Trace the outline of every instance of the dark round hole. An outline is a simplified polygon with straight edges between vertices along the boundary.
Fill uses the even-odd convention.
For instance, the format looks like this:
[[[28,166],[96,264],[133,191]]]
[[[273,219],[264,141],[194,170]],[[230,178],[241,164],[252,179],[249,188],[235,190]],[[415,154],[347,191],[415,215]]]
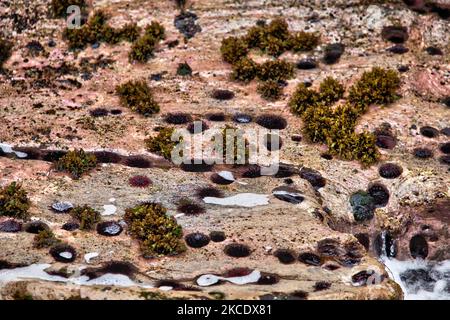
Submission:
[[[399,165],[392,163],[385,163],[380,166],[378,171],[379,171],[380,176],[387,179],[394,179],[398,177],[402,174],[403,170]]]
[[[217,100],[230,100],[234,98],[235,96],[235,95],[232,91],[224,89],[217,89],[212,92],[212,97]]]
[[[390,47],[386,49],[389,52],[396,54],[404,54],[410,51],[409,50],[409,49],[403,45],[401,44],[397,44],[395,45]]]
[[[233,115],[233,121],[237,123],[242,123],[244,124],[252,122],[252,116],[251,116],[247,114],[241,113],[236,113],[238,114]]]
[[[319,266],[321,264],[321,260],[319,256],[313,253],[307,252],[300,254],[298,260],[299,258],[299,261],[309,265],[315,266]]]
[[[450,142],[445,143],[441,144],[439,148],[441,152],[446,154],[450,154]]]
[[[93,153],[96,157],[98,163],[117,163],[121,162],[122,158],[122,156],[116,153],[108,151],[94,151]]]
[[[396,139],[393,137],[389,135],[377,135],[376,138],[376,145],[381,148],[386,149],[393,149],[396,145]]]
[[[328,160],[332,160],[333,158],[334,157],[330,154],[328,153],[325,153],[321,154],[321,157],[324,159]]]
[[[329,282],[323,281],[319,281],[315,283],[313,289],[314,287],[314,291],[321,291],[329,289],[331,287],[331,283]]]
[[[209,127],[207,123],[203,121],[195,121],[188,124],[187,129],[191,134],[194,134],[203,132],[209,129]]]
[[[276,151],[280,150],[283,144],[281,137],[278,136],[280,135],[274,134],[267,134],[264,136],[264,140],[263,142],[266,147],[268,151]]]
[[[211,241],[216,242],[222,242],[226,239],[226,235],[225,232],[221,231],[211,231],[209,235]]]
[[[212,186],[203,188],[197,190],[196,194],[198,198],[202,199],[206,197],[212,197],[221,198],[224,196],[222,191],[214,187],[210,187]]]
[[[303,167],[300,171],[300,177],[308,181],[314,189],[318,189],[323,187],[326,185],[326,181],[318,171],[305,167]]]
[[[413,151],[413,153],[416,158],[423,159],[428,159],[433,157],[433,152],[431,149],[425,148],[415,148]]]
[[[372,197],[376,206],[383,206],[387,205],[390,196],[389,194],[389,190],[383,184],[379,183],[376,183],[369,185],[368,192]]]
[[[256,178],[261,177],[261,168],[257,165],[249,165],[246,170],[242,173],[242,177],[245,178]]]
[[[428,244],[425,238],[421,235],[416,235],[411,238],[409,245],[410,253],[411,255],[414,259],[419,258],[425,259],[428,255]]]
[[[367,252],[369,250],[370,246],[370,239],[368,234],[366,233],[358,233],[354,235],[358,240],[361,245],[363,245]]]
[[[64,263],[68,263],[72,262],[76,259],[77,255],[76,251],[72,246],[65,244],[59,244],[52,247],[49,252],[50,254],[55,260],[56,261]]]
[[[28,233],[37,234],[42,231],[46,231],[50,230],[50,227],[45,223],[41,221],[31,221],[33,222],[26,223],[24,227],[24,231]]]
[[[303,70],[308,70],[313,69],[317,67],[317,64],[315,60],[310,58],[300,60],[297,64],[297,68]]]
[[[189,114],[181,112],[178,112],[174,113],[169,113],[165,115],[164,119],[166,123],[177,125],[184,124],[188,123],[192,121],[192,117]]]
[[[439,48],[434,46],[430,46],[425,49],[428,54],[433,56],[436,55],[443,55],[443,51]]]
[[[257,283],[257,284],[262,285],[271,285],[275,284],[279,282],[279,277],[276,275],[275,274],[261,273],[261,275]]]
[[[213,165],[212,164],[208,164],[203,160],[197,160],[193,159],[188,163],[182,163],[180,166],[181,170],[185,171],[186,172],[209,172],[213,169]]]
[[[282,117],[277,115],[269,114],[263,114],[265,115],[258,116],[256,119],[256,123],[265,128],[270,129],[279,129],[277,130],[285,129],[287,125],[287,121]]]
[[[444,155],[440,157],[439,160],[439,161],[443,164],[449,165],[450,163],[450,155]]]
[[[242,257],[246,257],[250,255],[251,254],[251,250],[250,249],[247,245],[239,243],[233,243],[226,245],[224,249],[224,253],[229,256],[238,258]]]
[[[334,44],[329,44],[325,47],[323,59],[324,63],[329,64],[333,64],[339,61],[340,58],[344,52],[345,48],[343,44],[339,43],[332,43]]]
[[[302,136],[300,135],[292,135],[291,138],[292,141],[297,142],[301,142],[302,140]]]
[[[205,207],[204,209],[201,205],[191,202],[185,202],[187,203],[182,203],[177,207],[177,211],[181,212],[187,215],[197,215],[205,213]]]
[[[152,166],[151,162],[147,159],[143,157],[139,156],[130,156],[125,160],[125,164],[130,167],[143,168],[149,168]]]
[[[79,223],[75,222],[68,222],[62,225],[62,229],[68,231],[73,231],[79,229],[80,226]]]
[[[274,256],[280,260],[278,261],[284,264],[289,264],[295,262],[296,258],[295,259],[295,254],[292,250],[286,249],[279,249],[274,252]]]
[[[22,229],[22,223],[13,219],[10,219],[0,222],[0,232],[13,233],[20,232]]]
[[[197,232],[195,233],[191,233],[185,236],[185,241],[188,246],[194,248],[200,248],[205,246],[209,244],[210,240],[210,238],[206,235],[202,233]]]
[[[401,43],[405,42],[408,38],[408,32],[406,27],[398,26],[384,26],[382,30],[381,35],[383,39],[392,42],[397,43]]]
[[[109,112],[113,115],[119,115],[123,113],[124,112],[120,109],[113,109]]]
[[[108,115],[109,111],[107,109],[103,108],[95,108],[97,109],[90,110],[90,115],[93,117],[104,117]]]
[[[430,126],[425,126],[420,128],[420,133],[424,136],[429,138],[433,138],[438,136],[439,135],[439,131],[435,128]]]
[[[211,113],[206,115],[207,120],[214,122],[222,122],[226,120],[226,117],[224,113],[222,112],[219,112],[215,113]]]

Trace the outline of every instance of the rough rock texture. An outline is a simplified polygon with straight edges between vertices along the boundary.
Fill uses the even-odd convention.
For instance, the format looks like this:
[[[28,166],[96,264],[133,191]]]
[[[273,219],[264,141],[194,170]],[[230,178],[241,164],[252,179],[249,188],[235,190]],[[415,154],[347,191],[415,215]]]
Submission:
[[[415,235],[424,233],[429,245],[428,258],[437,261],[449,259],[449,166],[439,161],[439,144],[449,140],[443,133],[432,139],[420,135],[420,126],[431,126],[440,130],[450,126],[450,108],[442,103],[443,98],[450,96],[450,23],[433,13],[416,13],[399,1],[335,1],[326,5],[319,1],[268,1],[196,0],[189,3],[189,9],[197,14],[201,31],[186,42],[173,23],[178,11],[173,1],[95,1],[95,8],[103,8],[111,15],[110,24],[117,27],[133,21],[143,26],[157,19],[166,29],[167,38],[157,48],[154,57],[144,64],[129,64],[130,43],[125,42],[72,52],[62,38],[63,20],[48,18],[49,1],[38,0],[28,7],[28,1],[1,2],[0,7],[0,29],[4,36],[14,40],[13,54],[0,74],[0,141],[15,146],[57,149],[113,150],[125,155],[140,154],[154,159],[155,166],[148,169],[131,168],[120,164],[103,164],[79,181],[53,171],[49,162],[0,157],[0,185],[19,180],[30,194],[32,219],[44,220],[57,236],[76,248],[79,257],[69,266],[75,270],[85,265],[84,253],[99,252],[88,265],[97,266],[112,260],[129,261],[139,268],[141,282],[152,283],[158,280],[174,280],[198,291],[184,289],[167,291],[134,287],[106,291],[100,286],[82,286],[30,279],[0,284],[0,298],[9,299],[28,295],[35,299],[103,298],[118,299],[214,298],[221,291],[226,299],[271,297],[275,296],[292,297],[296,291],[308,292],[308,299],[401,299],[402,293],[398,285],[388,278],[383,266],[376,258],[375,239],[383,229],[391,232],[397,243],[399,259],[410,259],[409,241]],[[113,204],[118,208],[115,214],[103,219],[120,220],[126,209],[143,201],[157,201],[168,207],[170,215],[176,215],[177,203],[184,198],[194,199],[198,187],[211,185],[210,173],[187,173],[145,151],[144,139],[153,134],[155,128],[162,125],[165,113],[178,111],[192,114],[194,119],[204,119],[205,114],[220,111],[232,116],[236,111],[256,115],[267,112],[283,115],[288,121],[287,128],[279,132],[283,142],[280,159],[297,170],[306,167],[316,170],[326,179],[326,185],[317,191],[297,174],[292,175],[293,185],[306,199],[296,206],[270,196],[269,205],[247,208],[205,205],[206,213],[196,216],[176,216],[185,233],[224,230],[228,239],[199,249],[190,248],[182,255],[148,260],[142,259],[138,244],[125,231],[116,237],[103,237],[92,231],[67,232],[60,227],[71,219],[68,214],[55,214],[49,207],[56,201],[69,201],[76,205],[88,204],[103,213],[103,205]],[[359,163],[321,158],[327,146],[292,141],[291,136],[301,133],[302,121],[290,113],[287,102],[298,83],[311,80],[314,87],[331,74],[348,87],[366,70],[376,66],[395,69],[406,64],[410,70],[401,74],[400,100],[386,107],[373,106],[359,121],[358,130],[374,130],[388,121],[398,142],[393,150],[380,149],[383,162],[395,162],[403,168],[402,176],[391,180],[380,178],[377,165],[364,169]],[[323,44],[309,54],[285,53],[282,57],[293,62],[309,57],[320,61],[324,44],[342,41],[346,49],[339,62],[333,65],[319,64],[318,69],[297,70],[295,78],[289,81],[281,100],[269,103],[257,95],[255,82],[245,85],[230,81],[231,68],[220,56],[220,42],[223,37],[242,34],[259,19],[271,20],[281,14],[287,19],[291,30],[319,31]],[[32,248],[33,233],[0,233],[0,262],[21,266],[36,263],[55,263],[47,250]],[[160,114],[145,118],[121,106],[114,92],[115,86],[129,79],[147,79],[161,108]],[[390,192],[389,205],[375,209],[375,219],[363,224],[354,222],[349,196],[359,190],[365,190],[373,182],[382,182]],[[223,274],[236,266],[278,275],[281,281],[272,285],[225,283],[205,288],[198,287],[194,281],[202,274]],[[318,250],[318,243],[326,239],[336,239],[337,256],[325,257],[322,266],[309,266],[300,262],[284,265],[272,253],[278,248],[292,249],[296,253]],[[227,197],[244,192],[270,195],[273,189],[283,185],[283,179],[262,177],[254,179],[238,178],[240,183],[219,187]],[[385,51],[391,44],[381,38],[382,26],[400,24],[408,28],[407,53],[399,55]],[[231,258],[222,253],[225,245],[233,242],[245,243],[252,249],[251,256],[244,258]],[[363,270],[374,270],[381,278],[381,282],[365,286],[352,285],[352,276]],[[128,185],[129,177],[145,174],[153,183],[149,188],[134,188]],[[88,111],[100,108],[123,110],[122,115],[91,118]],[[214,89],[227,89],[235,92],[235,98],[228,101],[215,100],[210,96]],[[414,158],[412,150],[423,145],[434,151],[434,157],[426,160]],[[191,77],[176,76],[177,64],[187,62],[194,71]],[[45,49],[33,57],[25,45],[32,40],[38,40]],[[370,240],[368,253],[354,235],[366,233]],[[428,55],[424,49],[430,46],[439,46],[444,53],[441,57]],[[315,292],[314,285],[320,281],[331,282],[330,289]],[[348,266],[348,247],[353,248],[354,261]],[[232,124],[244,128],[259,128],[256,124]],[[162,74],[162,81],[149,80],[154,74]],[[181,43],[171,49],[167,44],[176,39]],[[221,128],[224,124],[209,122],[210,128]],[[268,57],[255,55],[255,60],[262,61]],[[330,264],[337,266],[337,270],[326,269]],[[48,46],[51,39],[57,46]]]

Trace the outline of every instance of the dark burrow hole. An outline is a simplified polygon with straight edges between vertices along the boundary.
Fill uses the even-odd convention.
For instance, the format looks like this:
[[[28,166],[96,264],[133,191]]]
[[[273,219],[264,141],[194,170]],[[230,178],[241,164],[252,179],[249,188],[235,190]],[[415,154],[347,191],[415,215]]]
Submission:
[[[316,254],[309,252],[304,252],[306,253],[301,253],[298,258],[299,261],[304,263],[308,265],[317,266],[319,266],[321,263],[321,257]]]
[[[257,283],[259,285],[273,285],[279,282],[280,278],[275,274],[271,274],[262,272],[260,277]]]
[[[188,124],[187,129],[191,134],[194,134],[201,133],[209,129],[209,125],[206,122],[202,121],[195,121]]]
[[[336,257],[344,253],[343,249],[339,248],[340,244],[337,240],[331,239],[323,239],[318,242],[317,247],[317,251],[318,251],[320,255],[330,257]]]
[[[305,167],[303,167],[300,171],[300,177],[303,179],[307,180],[311,185],[316,190],[325,186],[326,185],[326,181],[318,171]]]
[[[46,231],[50,230],[50,227],[45,223],[41,221],[31,221],[33,222],[29,222],[24,225],[24,231],[28,233],[37,234],[42,231]]]
[[[329,44],[325,47],[323,59],[324,63],[329,64],[333,64],[339,61],[340,58],[344,52],[345,48],[343,44],[339,43],[332,43],[334,44]]]
[[[67,263],[73,262],[76,259],[77,255],[75,248],[69,245],[65,244],[57,244],[51,248],[49,252],[52,257],[58,262]]]
[[[210,180],[214,183],[220,185],[228,185],[233,183],[235,181],[229,180],[228,180],[219,175],[220,174],[215,173],[211,175]]]
[[[213,164],[208,164],[203,160],[198,160],[192,159],[194,160],[189,161],[189,163],[182,163],[180,166],[181,170],[185,171],[186,172],[208,172],[212,171],[213,167],[214,167]]]
[[[384,231],[384,232],[379,233],[376,237],[373,244],[374,248],[374,250],[379,257],[385,255],[388,257],[395,257],[397,254],[397,245],[395,240],[389,232]]]
[[[322,153],[321,155],[321,159],[322,158],[326,160],[332,160],[333,158],[333,156],[331,154],[327,153]]]
[[[435,128],[430,126],[424,126],[420,128],[420,131],[421,135],[422,135],[429,138],[433,138],[438,136],[439,135],[439,131]]]
[[[261,167],[257,165],[250,165],[243,171],[241,176],[244,178],[256,178],[261,177]]]
[[[93,154],[94,154],[96,158],[98,163],[120,163],[122,160],[122,156],[116,153],[108,151],[94,151]]]
[[[210,197],[223,198],[224,196],[222,191],[214,187],[210,186],[196,190],[196,196],[200,199],[202,199],[206,197]]]
[[[450,155],[444,155],[440,157],[439,160],[439,161],[443,164],[449,165],[450,163]]]
[[[224,249],[224,253],[229,256],[238,258],[242,257],[246,257],[250,255],[251,254],[251,250],[250,249],[247,245],[239,243],[233,243],[226,245]]]
[[[226,120],[226,115],[222,112],[217,112],[213,113],[210,113],[206,115],[206,119],[209,121],[216,122],[222,122]]]
[[[38,148],[30,147],[15,147],[14,150],[20,152],[26,153],[28,155],[23,159],[32,160],[37,160],[41,159],[41,152]]]
[[[283,142],[280,136],[276,134],[267,134],[264,136],[264,140],[263,142],[268,151],[276,151],[280,150],[283,144]]]
[[[297,62],[297,68],[303,70],[308,70],[313,69],[317,67],[317,64],[315,60],[310,58],[305,58],[307,59],[303,59]]]
[[[396,54],[404,54],[410,51],[409,50],[409,49],[403,45],[401,44],[397,44],[395,45],[390,47],[385,50],[387,51]]]
[[[408,31],[406,27],[400,26],[384,26],[382,30],[381,35],[383,39],[394,43],[403,43],[408,40]]]
[[[446,142],[446,143],[441,144],[439,148],[442,153],[446,154],[450,154],[450,142]]]
[[[279,262],[284,264],[288,264],[292,263],[296,261],[295,252],[289,249],[279,249],[274,252],[274,255],[277,259],[278,257]]]
[[[63,224],[61,228],[64,230],[69,231],[74,231],[80,228],[80,227],[79,223],[75,222],[68,222],[64,224]]]
[[[380,134],[376,134],[376,145],[381,148],[386,149],[393,149],[396,145],[397,141],[396,141],[395,137],[394,137],[390,135]]]
[[[57,150],[43,150],[42,153],[42,160],[45,161],[49,162],[53,162],[57,161],[65,155],[66,155],[67,151]]]
[[[433,56],[438,55],[440,56],[443,55],[443,51],[439,48],[434,46],[430,46],[425,49],[425,50],[428,54]]]
[[[175,113],[169,113],[165,115],[164,120],[166,122],[170,124],[178,125],[185,124],[191,122],[192,122],[192,118],[189,114],[181,112],[177,112]]]
[[[372,197],[376,206],[386,206],[388,203],[390,196],[389,191],[386,186],[380,183],[373,183],[369,185],[368,190],[369,195]]]
[[[105,263],[100,267],[90,267],[82,270],[80,275],[87,276],[90,280],[98,278],[106,274],[119,274],[127,276],[130,278],[134,278],[135,275],[138,271],[137,267],[129,262],[123,261],[110,261]]]
[[[196,233],[191,233],[186,235],[185,237],[185,241],[188,246],[194,248],[200,248],[205,246],[209,244],[210,240],[209,236],[199,232],[194,232]]]
[[[139,156],[130,156],[125,159],[125,165],[130,167],[141,168],[150,168],[153,166],[152,165],[151,161],[143,157]]]
[[[387,179],[394,179],[398,177],[402,174],[403,170],[399,165],[392,163],[385,163],[380,166],[378,171],[379,171],[380,176]]]
[[[182,201],[177,207],[177,211],[181,212],[187,215],[197,215],[202,214],[206,212],[205,208],[198,204],[190,201]]]
[[[0,232],[4,232],[11,233],[20,232],[22,229],[22,223],[13,219],[8,219],[0,222]]]
[[[103,108],[96,108],[94,109],[89,111],[90,115],[90,116],[95,117],[103,117],[108,116],[109,112],[107,109]]]
[[[416,158],[423,159],[428,159],[433,157],[433,152],[431,149],[427,148],[415,148],[413,151],[413,153]]]
[[[361,245],[363,245],[367,252],[370,248],[370,238],[368,234],[366,233],[358,233],[354,235],[357,239]]]
[[[234,114],[232,120],[237,123],[242,123],[244,124],[252,122],[253,119],[252,116],[244,113],[236,113],[238,114]]]
[[[245,267],[235,267],[224,272],[222,275],[224,277],[230,278],[235,277],[243,277],[248,275],[252,273],[253,270],[249,268]]]
[[[409,248],[411,256],[415,259],[418,258],[425,259],[428,255],[428,244],[426,240],[422,235],[419,234],[414,236],[410,239]]]
[[[281,130],[286,128],[287,127],[287,123],[286,119],[281,116],[272,114],[264,114],[259,116],[255,119],[256,123],[265,128],[270,129],[276,129]]]
[[[329,282],[323,281],[319,281],[315,283],[313,287],[315,292],[320,291],[321,291],[329,289],[331,287],[331,283]]]
[[[225,232],[221,231],[211,231],[209,235],[211,241],[216,242],[222,242],[226,240],[226,236]]]
[[[234,92],[224,89],[216,89],[212,92],[211,97],[217,100],[230,100],[234,98],[235,96]]]

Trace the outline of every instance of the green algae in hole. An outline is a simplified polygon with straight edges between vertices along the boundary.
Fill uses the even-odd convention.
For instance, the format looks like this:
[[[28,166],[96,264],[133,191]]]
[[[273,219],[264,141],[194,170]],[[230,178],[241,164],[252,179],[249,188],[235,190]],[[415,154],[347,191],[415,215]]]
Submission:
[[[364,191],[358,191],[350,196],[350,202],[352,209],[354,218],[356,222],[361,222],[373,219],[374,216],[375,204],[373,197],[368,193]]]
[[[79,179],[84,174],[93,169],[97,166],[97,160],[95,155],[87,153],[82,149],[77,149],[68,152],[58,160],[54,164],[56,171],[62,171],[67,172],[75,179]]]
[[[71,217],[76,220],[79,221],[81,230],[92,230],[97,223],[101,221],[101,216],[99,212],[92,208],[87,205],[82,205],[84,206],[77,206],[73,208],[70,212]]]

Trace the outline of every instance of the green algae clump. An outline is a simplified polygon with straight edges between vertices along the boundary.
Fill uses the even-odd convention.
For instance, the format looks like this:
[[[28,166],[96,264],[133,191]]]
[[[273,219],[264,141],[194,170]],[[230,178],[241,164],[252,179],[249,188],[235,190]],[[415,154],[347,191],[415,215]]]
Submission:
[[[270,60],[261,64],[258,68],[257,76],[261,81],[273,80],[278,81],[283,80],[287,80],[293,77],[294,73],[294,68],[293,64],[283,60]]]
[[[27,196],[26,192],[22,187],[20,183],[12,182],[12,183],[0,189],[0,216],[4,216],[13,217],[25,220],[29,218],[29,214],[30,202]]]
[[[233,80],[238,81],[245,82],[249,82],[255,78],[257,74],[258,70],[258,65],[252,60],[246,57],[245,57],[236,62],[232,67],[233,71],[231,77]]]
[[[313,107],[320,101],[320,96],[317,92],[306,87],[305,83],[300,83],[297,87],[289,102],[289,106],[290,106],[292,113],[302,115],[308,108]]]
[[[58,18],[67,16],[67,8],[72,5],[78,6],[81,10],[85,9],[86,5],[86,4],[85,0],[52,0],[50,5],[51,7],[51,11],[53,14],[53,16]]]
[[[174,128],[170,127],[165,127],[159,131],[157,136],[146,139],[145,142],[146,146],[149,151],[157,154],[162,156],[166,159],[171,159],[171,153],[173,149],[177,144],[177,142],[172,141],[171,138],[175,130]]]
[[[158,104],[154,99],[150,88],[144,80],[137,80],[135,81],[131,80],[127,82],[116,87],[116,93],[119,95],[121,103],[132,110],[141,114],[145,116],[149,116],[159,112],[160,108]]]
[[[62,171],[67,172],[75,179],[79,179],[85,173],[95,168],[97,164],[97,160],[95,155],[86,153],[83,149],[76,149],[71,151],[70,151],[65,155],[55,162],[55,167],[57,171]]]
[[[97,223],[101,221],[101,217],[100,213],[89,206],[88,205],[85,205],[81,206],[77,206],[73,208],[70,212],[71,217],[76,220],[79,221],[80,226],[80,230],[92,230]]]
[[[33,247],[39,249],[44,248],[48,248],[60,243],[61,241],[57,239],[53,232],[50,230],[42,230],[37,234],[36,234],[33,240]]]
[[[291,50],[295,52],[308,51],[312,50],[316,47],[317,47],[320,42],[320,35],[316,34],[317,33],[312,33],[301,31],[290,35],[288,42],[288,46]]]
[[[258,93],[265,99],[269,101],[275,101],[279,99],[282,96],[283,92],[282,88],[278,82],[273,80],[269,80],[262,82],[258,85],[257,90]]]
[[[248,52],[248,48],[246,44],[242,39],[234,37],[223,38],[220,50],[224,61],[233,64],[237,62],[245,56],[246,56]]]
[[[397,97],[396,90],[399,88],[400,80],[397,73],[393,70],[387,70],[379,67],[375,67],[368,71],[364,72],[360,80],[355,83],[350,89],[348,98],[351,103],[359,108],[360,108],[363,113],[370,104],[388,104],[394,101]]]
[[[175,255],[183,252],[187,249],[182,241],[182,228],[173,217],[167,215],[167,209],[161,205],[156,203],[145,203],[126,210],[124,218],[128,226],[129,233],[141,242],[141,250],[145,258],[156,257],[166,255]]]

